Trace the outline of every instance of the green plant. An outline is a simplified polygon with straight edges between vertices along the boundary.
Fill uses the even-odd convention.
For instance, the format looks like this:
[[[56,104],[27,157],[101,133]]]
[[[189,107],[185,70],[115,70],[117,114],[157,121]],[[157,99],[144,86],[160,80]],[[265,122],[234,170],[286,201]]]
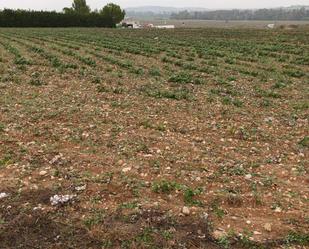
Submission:
[[[305,136],[300,142],[299,140],[299,144],[304,147],[309,147],[309,136]]]
[[[5,125],[1,123],[0,124],[0,132],[4,132],[5,129]]]
[[[194,199],[194,198],[202,193],[202,189],[199,188],[195,190],[188,188],[184,190],[184,201],[186,205],[193,206],[203,206],[203,203],[201,201],[197,200]]]
[[[222,248],[226,249],[230,248],[231,244],[228,236],[223,236],[218,239],[218,243]]]
[[[173,233],[167,230],[162,232],[162,236],[163,236],[165,240],[169,240],[173,238]]]
[[[184,84],[190,83],[195,84],[202,84],[203,82],[201,78],[194,77],[193,75],[187,72],[181,72],[179,73],[174,74],[169,78],[169,82]]]
[[[192,99],[192,97],[188,89],[184,88],[174,89],[173,90],[161,89],[157,87],[148,85],[146,85],[141,88],[141,89],[147,96],[160,99],[160,98],[164,98],[178,100],[188,100]]]
[[[284,73],[285,74],[291,77],[298,78],[300,78],[306,75],[305,74],[303,71],[295,69],[288,69],[290,70],[285,70]]]
[[[163,181],[153,183],[152,188],[153,191],[157,193],[163,193],[167,194],[173,191],[182,189],[183,188],[182,185],[179,184],[175,182],[165,181],[167,180],[161,180]]]
[[[36,78],[32,78],[29,83],[31,85],[36,86],[40,86],[44,85],[44,82],[40,79]]]
[[[277,82],[271,87],[274,89],[278,89],[285,88],[287,85],[285,83],[281,82]]]
[[[159,68],[153,67],[149,69],[149,75],[154,76],[152,77],[157,77],[161,76],[161,73]]]
[[[219,205],[219,201],[220,200],[216,199],[211,203],[211,208],[214,213],[218,218],[222,219],[224,217],[225,213],[225,212]]]
[[[137,206],[138,208],[138,204],[135,200],[134,202],[122,203],[120,206],[120,208],[125,209],[135,209]]]
[[[152,244],[154,240],[153,235],[152,235],[154,231],[153,230],[152,228],[148,227],[144,229],[143,229],[141,233],[136,237],[136,241],[142,244],[148,245],[148,246]]]
[[[2,167],[6,167],[8,165],[13,163],[14,162],[11,154],[5,154],[4,157],[0,158],[0,168]]]
[[[83,220],[84,223],[89,229],[96,225],[97,225],[103,222],[105,216],[105,212],[102,210],[92,210],[91,215],[87,217]]]
[[[309,245],[309,235],[305,233],[294,232],[290,232],[285,239],[286,244],[290,245],[291,244],[295,244],[304,245]]]
[[[0,216],[0,225],[1,225],[5,224],[5,220]]]

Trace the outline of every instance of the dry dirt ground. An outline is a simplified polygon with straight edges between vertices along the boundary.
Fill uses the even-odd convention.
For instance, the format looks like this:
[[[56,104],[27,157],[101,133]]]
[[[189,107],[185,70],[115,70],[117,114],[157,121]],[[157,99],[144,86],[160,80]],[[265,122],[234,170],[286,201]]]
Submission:
[[[172,31],[87,29],[0,29],[0,248],[94,248],[308,248],[309,238],[309,188],[308,150],[309,144],[308,124],[309,110],[309,34],[308,30],[194,29],[177,29]]]

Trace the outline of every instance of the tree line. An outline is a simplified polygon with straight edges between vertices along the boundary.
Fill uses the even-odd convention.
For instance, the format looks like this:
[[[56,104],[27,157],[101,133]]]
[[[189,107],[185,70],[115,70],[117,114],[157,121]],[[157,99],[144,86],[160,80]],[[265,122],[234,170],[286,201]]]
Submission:
[[[0,27],[115,27],[117,23],[121,22],[125,16],[125,11],[121,9],[118,5],[111,3],[104,6],[101,10],[97,10],[91,11],[90,7],[87,5],[86,0],[74,0],[71,8],[64,8],[63,12],[49,11],[18,10],[6,9],[0,11]]]
[[[186,20],[190,19],[203,20],[309,20],[309,9],[304,8],[294,9],[285,9],[281,8],[279,9],[270,9],[248,10],[237,10],[239,9],[230,10],[203,11],[196,12],[182,11],[178,13],[174,13],[171,15],[171,19]]]

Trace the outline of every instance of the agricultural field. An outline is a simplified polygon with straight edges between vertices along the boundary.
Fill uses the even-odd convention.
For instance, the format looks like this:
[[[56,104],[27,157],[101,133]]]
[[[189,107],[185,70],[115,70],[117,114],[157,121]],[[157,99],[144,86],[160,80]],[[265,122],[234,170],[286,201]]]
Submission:
[[[288,30],[220,29],[130,30],[94,29],[0,29],[0,248],[101,248],[308,248],[309,244],[309,162],[308,158],[309,136],[309,29]]]

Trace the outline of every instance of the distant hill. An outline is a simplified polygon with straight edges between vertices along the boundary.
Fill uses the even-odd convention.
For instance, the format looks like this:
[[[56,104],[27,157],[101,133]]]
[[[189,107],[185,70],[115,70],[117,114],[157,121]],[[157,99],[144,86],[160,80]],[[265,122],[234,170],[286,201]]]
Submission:
[[[125,9],[128,12],[140,13],[144,13],[151,12],[155,14],[171,13],[175,13],[183,11],[195,12],[196,10],[197,12],[204,11],[214,11],[218,9],[211,9],[199,7],[183,7],[179,8],[175,7],[153,6],[138,6],[136,7],[129,7]],[[299,9],[304,8],[307,10],[309,9],[309,5],[293,5],[291,6],[286,7],[268,8],[269,9],[278,9],[295,10]],[[233,10],[231,9],[225,9],[221,8],[217,10]]]
[[[283,9],[290,10],[296,10],[304,8],[304,9],[309,10],[309,5],[295,5],[287,7],[282,7]]]
[[[155,14],[172,13],[178,12],[186,10],[191,11],[205,11],[209,9],[197,7],[185,7],[181,8],[171,7],[153,6],[139,6],[137,7],[131,7],[124,9],[128,12],[143,13],[147,12],[151,12]]]

